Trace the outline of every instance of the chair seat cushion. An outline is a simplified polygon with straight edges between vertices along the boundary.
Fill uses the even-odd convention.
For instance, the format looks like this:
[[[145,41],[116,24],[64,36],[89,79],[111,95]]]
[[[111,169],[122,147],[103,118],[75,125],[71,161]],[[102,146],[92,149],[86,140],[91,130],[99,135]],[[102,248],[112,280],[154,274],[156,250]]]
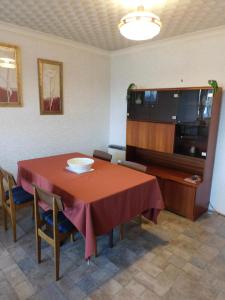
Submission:
[[[33,200],[33,195],[25,191],[21,186],[17,186],[12,189],[12,191],[14,202],[17,205],[23,204],[25,203]],[[7,190],[6,195],[6,199],[10,198],[9,197],[9,193]]]
[[[60,233],[67,233],[71,232],[75,228],[73,224],[69,221],[63,213],[64,212],[60,212],[62,211],[58,212],[58,217],[57,222],[58,220],[58,229]],[[51,210],[49,210],[42,213],[42,220],[51,226],[53,226],[53,211]]]

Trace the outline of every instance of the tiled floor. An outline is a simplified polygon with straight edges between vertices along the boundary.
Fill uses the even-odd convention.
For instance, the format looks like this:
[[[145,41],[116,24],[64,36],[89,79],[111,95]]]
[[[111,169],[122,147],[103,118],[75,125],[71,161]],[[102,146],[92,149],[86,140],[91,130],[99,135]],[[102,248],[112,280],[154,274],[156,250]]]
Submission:
[[[42,256],[43,260],[42,264],[37,265],[35,260],[34,229],[30,211],[26,210],[18,216],[18,233],[19,239],[15,245],[12,241],[11,229],[5,234],[2,224],[2,216],[0,211],[0,299],[46,299],[50,300],[63,299],[119,299],[124,300],[129,299],[152,300],[206,300],[211,299],[220,300],[225,299],[225,218],[215,214],[206,214],[198,221],[194,223],[177,216],[168,212],[161,213],[158,225],[144,223],[141,232],[138,224],[130,223],[126,228],[126,238],[119,242],[117,230],[115,236],[115,246],[112,250],[107,247],[107,237],[98,238],[98,245],[99,257],[93,259],[89,267],[83,258],[84,248],[83,238],[79,237],[75,243],[68,242],[61,247],[61,271],[62,279],[55,283],[53,275],[54,270],[51,248],[43,244]]]

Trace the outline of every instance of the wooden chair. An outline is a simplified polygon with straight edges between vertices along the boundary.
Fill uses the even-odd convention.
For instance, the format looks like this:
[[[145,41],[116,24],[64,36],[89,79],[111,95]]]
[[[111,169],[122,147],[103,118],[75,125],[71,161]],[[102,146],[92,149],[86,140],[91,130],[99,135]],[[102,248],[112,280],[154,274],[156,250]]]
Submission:
[[[112,155],[106,152],[98,150],[94,150],[93,155],[93,157],[101,159],[107,161],[111,162],[112,156]]]
[[[147,168],[146,166],[135,162],[130,161],[126,161],[127,160],[123,161],[118,161],[118,165],[119,165],[136,170],[137,171],[139,171],[145,173],[147,172]],[[121,224],[120,227],[120,239],[123,239],[124,237],[124,224]],[[141,227],[142,221],[142,216],[140,215],[138,215],[138,220]]]
[[[17,210],[21,209],[28,206],[33,206],[34,205],[33,196],[25,191],[21,186],[17,186],[14,178],[12,174],[1,168],[0,169],[0,196],[2,201],[2,205],[4,222],[4,227],[6,231],[7,229],[7,217],[9,216],[11,221],[13,233],[13,239],[15,243],[17,238],[16,229],[16,214]]]
[[[118,161],[118,165],[121,165],[135,170],[138,171],[145,173],[146,173],[147,169],[147,167],[146,166],[139,163],[134,162],[130,161],[126,161],[126,160],[124,161]]]
[[[70,236],[72,237],[74,232],[78,231],[71,222],[67,219],[63,213],[63,205],[60,196],[50,193],[41,189],[34,185],[34,197],[35,219],[35,226],[36,244],[37,260],[39,264],[41,261],[41,239],[44,239],[49,245],[53,247],[54,251],[55,267],[55,281],[59,280],[60,249],[60,243],[64,240]],[[39,202],[40,200],[48,205],[49,208],[50,209],[40,214],[39,206]],[[52,231],[46,230],[48,227]]]

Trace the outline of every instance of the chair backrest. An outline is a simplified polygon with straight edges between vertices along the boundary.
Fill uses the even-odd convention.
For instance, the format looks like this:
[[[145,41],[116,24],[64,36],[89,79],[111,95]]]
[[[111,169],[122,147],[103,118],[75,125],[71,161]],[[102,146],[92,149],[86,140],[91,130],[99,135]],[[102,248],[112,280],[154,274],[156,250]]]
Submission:
[[[124,166],[135,170],[138,171],[146,173],[147,170],[147,166],[134,162],[128,161],[124,160],[126,161],[118,161],[118,165]]]
[[[9,187],[11,188],[16,185],[16,182],[13,175],[11,173],[0,167],[0,178],[1,182],[6,182],[4,183],[8,185],[8,189]]]
[[[112,156],[112,155],[106,152],[99,150],[94,150],[93,155],[93,157],[101,159],[107,161],[111,162]]]
[[[8,191],[9,195],[10,202],[15,203],[12,200],[13,196],[12,193],[12,189],[16,184],[16,182],[13,175],[7,171],[0,167],[0,196],[3,203],[5,200],[5,192]]]
[[[45,233],[45,235],[41,237],[44,238],[47,242],[50,238],[51,241],[57,240],[59,232],[58,231],[58,212],[63,210],[63,206],[62,204],[61,197],[52,193],[46,191],[40,188],[35,185],[33,185],[34,189],[34,203],[35,219],[35,223],[36,233],[39,229],[43,234],[42,223],[39,209],[39,205],[38,202],[40,201],[45,202],[48,206],[53,212],[53,238],[52,240],[51,234]],[[48,239],[46,239],[46,236],[48,236]]]
[[[37,204],[40,200],[46,203],[51,210],[54,210],[54,206],[55,204],[58,211],[62,211],[63,209],[63,205],[61,199],[61,197],[57,195],[46,191],[40,188],[35,185],[33,185],[34,189],[34,199]]]

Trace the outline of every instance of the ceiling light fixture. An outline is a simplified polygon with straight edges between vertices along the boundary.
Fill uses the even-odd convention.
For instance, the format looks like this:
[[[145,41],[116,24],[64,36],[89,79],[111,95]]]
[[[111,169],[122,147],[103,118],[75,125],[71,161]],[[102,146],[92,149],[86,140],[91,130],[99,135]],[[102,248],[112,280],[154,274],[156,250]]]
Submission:
[[[0,57],[0,67],[10,69],[15,69],[16,67],[15,60],[10,58],[6,58],[2,57],[1,59]]]
[[[120,33],[126,38],[132,40],[136,40],[138,41],[151,39],[160,33],[161,25],[160,18],[154,14],[150,12],[148,12],[144,10],[144,6],[139,6],[136,11],[128,14],[123,17],[118,25]]]

